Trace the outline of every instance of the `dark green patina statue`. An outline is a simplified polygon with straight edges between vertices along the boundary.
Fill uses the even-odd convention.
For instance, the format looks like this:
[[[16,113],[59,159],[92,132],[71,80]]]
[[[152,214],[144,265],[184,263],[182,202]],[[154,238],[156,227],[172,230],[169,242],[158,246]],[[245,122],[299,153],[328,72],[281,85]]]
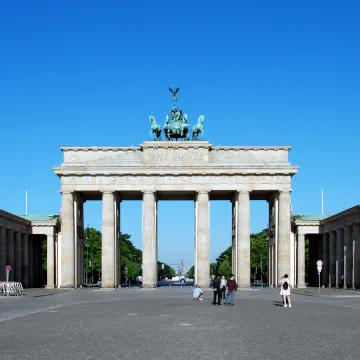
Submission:
[[[164,129],[165,139],[168,141],[182,139],[185,141],[189,141],[189,127],[187,119],[187,114],[180,109],[176,106],[176,101],[178,101],[178,96],[177,94],[180,88],[173,89],[169,88],[169,89],[172,94],[172,100],[174,105],[170,112],[170,118],[167,114],[165,120]],[[154,140],[161,141],[161,134],[162,130],[160,125],[157,124],[155,119],[152,115],[149,118],[151,125],[150,137],[153,133],[155,136]],[[203,135],[203,127],[204,115],[201,115],[198,120],[197,124],[193,126],[192,133],[192,140],[198,140],[199,134]]]

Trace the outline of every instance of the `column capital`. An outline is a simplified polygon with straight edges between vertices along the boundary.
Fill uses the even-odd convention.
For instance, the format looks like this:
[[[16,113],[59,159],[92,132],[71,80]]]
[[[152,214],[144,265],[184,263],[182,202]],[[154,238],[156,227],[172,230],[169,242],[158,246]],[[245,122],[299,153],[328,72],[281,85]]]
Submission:
[[[291,194],[292,190],[278,190],[279,194]]]
[[[237,193],[240,194],[250,194],[251,191],[249,190],[237,190]]]
[[[103,196],[105,194],[115,194],[115,191],[107,190],[103,191],[102,192]]]
[[[198,194],[209,194],[210,192],[210,190],[200,190],[195,192]]]
[[[75,192],[72,190],[59,190],[59,191],[62,195],[67,194],[72,194]]]
[[[142,193],[145,194],[153,194],[157,192],[154,190],[143,190]]]

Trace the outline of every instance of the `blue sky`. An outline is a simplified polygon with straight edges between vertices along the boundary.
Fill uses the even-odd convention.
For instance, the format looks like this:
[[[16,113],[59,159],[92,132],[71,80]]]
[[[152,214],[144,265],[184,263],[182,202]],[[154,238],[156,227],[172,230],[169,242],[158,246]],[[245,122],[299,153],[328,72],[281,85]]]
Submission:
[[[321,188],[325,193],[325,211],[331,214],[360,203],[359,180],[359,165],[360,25],[358,18],[360,7],[357,1],[304,1],[294,4],[287,1],[221,2],[217,1],[147,2],[92,1],[32,2],[2,2],[0,12],[0,106],[1,138],[0,209],[19,214],[25,212],[25,187],[29,192],[29,213],[58,213],[60,205],[59,180],[51,170],[62,161],[60,146],[115,146],[138,145],[149,137],[148,116],[152,113],[161,123],[170,106],[168,86],[180,86],[180,106],[189,114],[189,122],[193,123],[201,113],[205,114],[205,138],[215,145],[292,145],[290,160],[301,167],[293,182],[292,204],[294,213],[319,213],[321,209]],[[176,265],[182,257],[187,267],[193,264],[193,203],[162,202],[160,206],[159,259]],[[230,204],[226,202],[211,202],[211,258],[230,245]],[[131,234],[136,245],[141,247],[141,204],[125,202],[122,207],[122,230]],[[256,232],[267,226],[266,202],[251,202],[251,231]],[[86,223],[101,229],[101,203],[86,204]],[[182,214],[187,225],[181,234],[174,234],[170,225],[174,212]]]

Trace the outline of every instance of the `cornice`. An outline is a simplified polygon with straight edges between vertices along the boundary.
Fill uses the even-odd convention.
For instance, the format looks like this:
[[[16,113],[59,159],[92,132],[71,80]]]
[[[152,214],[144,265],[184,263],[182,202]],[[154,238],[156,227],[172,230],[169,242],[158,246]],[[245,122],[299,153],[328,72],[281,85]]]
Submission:
[[[54,172],[59,176],[226,176],[244,175],[255,176],[293,176],[298,171],[299,167],[295,166],[266,168],[262,169],[258,167],[253,168],[251,167],[243,168],[223,169],[226,167],[208,168],[204,168],[194,166],[185,168],[181,167],[175,168],[154,167],[148,168],[141,167],[137,168],[104,167],[106,168],[97,167],[93,168],[85,167],[60,166],[62,167],[53,167]]]
[[[88,152],[96,152],[100,151],[103,152],[110,151],[114,152],[129,151],[139,151],[141,147],[130,146],[132,147],[60,147],[61,151],[66,152],[70,151],[77,152],[81,151]]]
[[[226,151],[277,151],[289,151],[293,147],[289,146],[216,146],[212,147],[212,150],[219,151],[219,150]]]

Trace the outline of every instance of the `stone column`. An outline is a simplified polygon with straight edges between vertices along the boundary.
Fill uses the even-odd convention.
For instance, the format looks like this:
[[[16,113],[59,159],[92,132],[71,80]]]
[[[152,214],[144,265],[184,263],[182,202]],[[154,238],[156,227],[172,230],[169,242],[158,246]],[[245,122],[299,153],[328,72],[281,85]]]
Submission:
[[[329,234],[329,261],[330,265],[329,272],[329,287],[337,285],[336,284],[336,232],[332,230]]]
[[[142,286],[145,288],[152,288],[157,286],[157,262],[156,258],[157,252],[157,245],[156,222],[156,205],[155,192],[151,191],[146,191],[143,193],[142,216],[142,245],[143,249],[142,258]]]
[[[14,281],[15,277],[15,261],[14,236],[14,232],[12,229],[8,229],[7,232],[7,245],[6,243],[7,251],[7,265],[11,265],[11,270],[9,274],[9,281]]]
[[[303,234],[297,234],[297,244],[298,242],[297,251],[297,287],[300,288],[304,288],[306,287],[305,282],[305,235]]]
[[[270,241],[268,241],[268,281],[269,287],[273,287],[272,280],[272,245],[270,245]]]
[[[54,236],[54,234],[47,235],[47,283],[46,288],[49,289],[53,289],[54,287],[55,267],[55,257]]]
[[[237,267],[236,279],[237,283],[240,288],[250,288],[250,195],[249,191],[239,191],[237,195],[238,197],[238,206],[237,229],[238,244],[237,249]]]
[[[102,288],[115,288],[115,218],[114,199],[115,195],[114,192],[104,192],[102,196]]]
[[[352,227],[347,225],[344,229],[344,288],[352,288],[352,280],[353,264],[352,233]]]
[[[28,239],[28,252],[29,276],[29,288],[34,287],[34,255],[33,240],[31,236]]]
[[[197,217],[196,221],[197,229],[197,241],[196,248],[197,260],[196,258],[197,270],[196,272],[197,276],[195,281],[200,287],[204,288],[209,286],[210,276],[210,214],[209,191],[201,191],[197,193]]]
[[[322,251],[322,259],[323,263],[322,274],[322,278],[323,286],[325,287],[329,286],[329,264],[330,266],[329,259],[329,236],[328,232],[323,234]]]
[[[360,224],[354,224],[353,227],[352,239],[353,241],[353,254],[354,274],[354,287],[356,288],[360,288]]]
[[[60,287],[65,288],[70,288],[75,286],[75,267],[74,228],[74,196],[72,192],[63,191],[62,194],[61,221],[61,282]]]
[[[28,288],[29,286],[29,269],[28,250],[28,234],[23,234],[22,237],[22,284],[24,288]]]
[[[120,200],[118,195],[116,195],[115,198],[115,237],[116,249],[115,272],[116,270],[115,286],[117,287],[122,284],[121,283],[121,279],[120,252],[120,209],[121,200]]]
[[[6,272],[7,258],[6,239],[6,229],[3,225],[1,228],[0,226],[0,282],[6,280]]]
[[[336,288],[342,287],[343,284],[341,278],[342,274],[344,274],[344,232],[342,228],[338,229],[336,229]]]
[[[279,225],[278,253],[278,284],[281,278],[284,274],[288,274],[290,277],[290,241],[291,223],[290,214],[290,191],[279,191],[279,217],[278,221]]]
[[[22,257],[21,250],[21,233],[17,231],[16,233],[15,231],[15,241],[14,246],[15,244],[15,267],[14,271],[15,279],[16,282],[21,282],[21,268],[22,266],[21,261]]]

